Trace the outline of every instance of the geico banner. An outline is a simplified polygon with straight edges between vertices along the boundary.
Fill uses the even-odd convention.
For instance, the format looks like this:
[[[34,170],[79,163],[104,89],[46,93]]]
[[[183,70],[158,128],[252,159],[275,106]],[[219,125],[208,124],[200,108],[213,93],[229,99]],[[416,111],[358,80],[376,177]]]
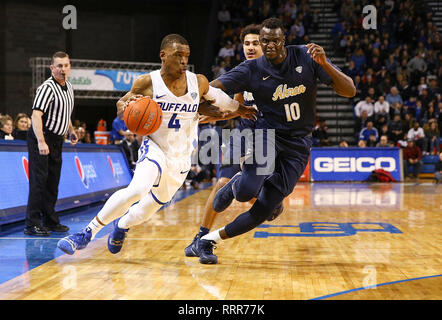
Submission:
[[[72,83],[74,90],[89,90],[112,91],[129,91],[131,88],[133,83],[137,77],[148,72],[140,72],[124,70],[88,69],[71,69],[71,71],[68,80]]]
[[[311,155],[311,177],[313,181],[364,181],[368,179],[373,170],[378,169],[383,169],[389,172],[398,181],[402,180],[402,156],[400,148],[352,148],[312,148]]]

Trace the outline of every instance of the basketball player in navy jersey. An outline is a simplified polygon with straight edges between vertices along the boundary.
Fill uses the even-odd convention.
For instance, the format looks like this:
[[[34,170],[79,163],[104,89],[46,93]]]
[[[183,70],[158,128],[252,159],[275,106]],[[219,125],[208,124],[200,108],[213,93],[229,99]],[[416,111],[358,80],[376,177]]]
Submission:
[[[217,191],[227,183],[228,183],[233,176],[241,170],[238,161],[234,161],[233,157],[234,153],[234,148],[241,148],[241,156],[245,156],[245,144],[240,141],[241,137],[233,137],[231,143],[226,147],[230,149],[230,158],[227,164],[220,164],[218,171],[219,178],[210,195],[206,203],[204,216],[198,233],[194,238],[191,244],[185,248],[185,255],[190,257],[199,256],[197,247],[199,239],[209,232],[215,220],[217,213],[212,206],[213,199]],[[240,39],[242,43],[244,54],[247,60],[259,58],[263,55],[259,40],[260,25],[252,24],[244,27],[240,35]],[[253,95],[249,92],[235,93],[234,99],[245,105],[251,106],[255,105]],[[241,118],[236,127],[240,133],[247,129],[253,130],[255,126],[254,120]],[[206,116],[200,117],[200,123],[204,123],[212,121],[230,119],[238,116],[237,112],[226,115],[221,118]],[[282,211],[282,207],[278,207],[275,216]]]
[[[212,86],[217,87],[228,93],[247,91],[252,93],[260,115],[256,121],[255,136],[260,128],[264,145],[274,149],[275,155],[264,167],[275,169],[265,174],[259,173],[263,165],[255,161],[251,164],[244,163],[241,172],[237,173],[229,182],[216,193],[212,206],[216,212],[223,212],[234,199],[244,203],[256,196],[258,198],[249,210],[239,215],[234,221],[219,229],[209,233],[199,239],[198,252],[201,263],[210,264],[218,263],[217,256],[213,254],[213,248],[216,243],[245,233],[255,228],[267,219],[272,213],[293,190],[308,161],[312,144],[312,130],[315,124],[316,86],[317,79],[333,88],[337,94],[349,98],[355,95],[356,90],[352,79],[343,73],[327,59],[323,48],[315,44],[285,46],[284,26],[279,19],[269,18],[262,23],[260,33],[260,42],[264,55],[257,59],[245,61],[217,79],[211,82]]]

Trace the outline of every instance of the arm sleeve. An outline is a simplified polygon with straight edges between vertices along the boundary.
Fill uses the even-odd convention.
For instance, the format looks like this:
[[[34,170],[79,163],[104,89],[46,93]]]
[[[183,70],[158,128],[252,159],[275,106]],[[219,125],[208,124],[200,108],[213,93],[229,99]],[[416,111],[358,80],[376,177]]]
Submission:
[[[226,89],[226,93],[230,94],[234,94],[240,92],[247,91],[248,88],[250,92],[249,86],[251,74],[250,65],[252,64],[248,61],[245,61],[240,64],[218,78],[217,79],[223,84]]]
[[[43,112],[44,113],[47,111],[49,103],[54,99],[54,96],[52,90],[49,86],[50,85],[44,85],[40,87],[37,90],[32,109],[35,110],[39,110]]]

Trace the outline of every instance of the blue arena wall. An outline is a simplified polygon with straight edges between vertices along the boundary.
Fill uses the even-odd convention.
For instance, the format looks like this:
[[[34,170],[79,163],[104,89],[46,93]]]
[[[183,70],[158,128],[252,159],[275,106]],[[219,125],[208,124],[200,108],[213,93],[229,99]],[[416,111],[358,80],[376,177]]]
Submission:
[[[78,144],[74,146],[63,144],[63,160],[56,211],[60,211],[86,205],[107,199],[113,192],[128,185],[132,177],[126,158],[121,148],[117,146],[110,146],[90,144]],[[29,191],[28,172],[28,154],[26,141],[8,141],[2,140],[0,144],[0,167],[2,171],[0,178],[0,225],[24,220]]]

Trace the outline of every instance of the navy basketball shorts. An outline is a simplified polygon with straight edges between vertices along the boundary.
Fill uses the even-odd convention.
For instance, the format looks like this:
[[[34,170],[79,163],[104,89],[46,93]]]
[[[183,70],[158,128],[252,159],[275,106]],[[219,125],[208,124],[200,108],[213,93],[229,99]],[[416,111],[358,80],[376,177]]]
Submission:
[[[239,201],[247,201],[251,198],[256,197],[264,183],[271,184],[285,197],[290,195],[304,171],[309,160],[310,152],[312,144],[312,136],[298,137],[293,137],[287,134],[276,131],[274,139],[264,131],[262,138],[265,147],[263,152],[266,161],[258,161],[255,156],[253,163],[245,163],[242,170],[243,174],[235,183],[233,187],[235,198]],[[260,135],[258,131],[254,133],[259,139]],[[274,151],[269,152],[268,148],[273,148]],[[255,148],[260,149],[255,144]],[[255,150],[255,152],[260,152],[260,150]]]

